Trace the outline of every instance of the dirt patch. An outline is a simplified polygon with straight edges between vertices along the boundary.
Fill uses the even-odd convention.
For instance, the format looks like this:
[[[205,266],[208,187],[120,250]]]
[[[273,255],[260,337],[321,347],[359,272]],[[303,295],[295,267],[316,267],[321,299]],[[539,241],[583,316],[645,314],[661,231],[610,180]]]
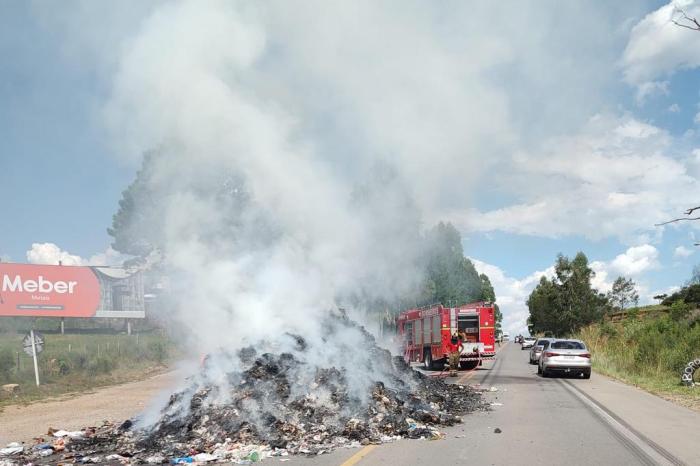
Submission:
[[[51,400],[35,402],[27,405],[6,405],[0,415],[0,445],[15,441],[29,441],[36,436],[44,433],[49,426],[60,426],[66,429],[78,429],[86,425],[91,425],[97,420],[120,420],[132,417],[142,411],[149,401],[166,387],[171,387],[183,376],[174,371],[157,375],[144,380],[93,390],[90,394],[67,396]]]

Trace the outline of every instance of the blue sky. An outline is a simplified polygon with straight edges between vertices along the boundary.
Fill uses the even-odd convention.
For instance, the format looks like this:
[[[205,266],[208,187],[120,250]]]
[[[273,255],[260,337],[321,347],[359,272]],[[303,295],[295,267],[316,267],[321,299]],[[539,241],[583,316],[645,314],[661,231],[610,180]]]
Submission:
[[[338,148],[332,170],[352,172],[369,160],[349,153],[393,153],[407,180],[422,178],[417,194],[435,218],[451,220],[462,230],[465,253],[492,276],[510,331],[522,331],[526,312],[523,304],[539,273],[546,273],[558,253],[570,255],[583,250],[595,265],[602,290],[619,274],[634,277],[644,299],[683,283],[700,257],[693,244],[697,227],[685,225],[655,229],[654,224],[698,203],[700,91],[700,33],[670,26],[671,7],[667,3],[641,0],[613,6],[607,2],[570,2],[564,10],[538,2],[520,12],[533,28],[521,28],[515,18],[499,18],[487,26],[494,13],[488,8],[448,2],[426,14],[424,5],[412,4],[397,15],[384,5],[366,16],[389,25],[388,37],[397,39],[382,49],[383,27],[354,34],[371,4],[341,14],[333,8],[317,5],[282,14],[281,9],[261,14],[267,49],[254,72],[239,79],[255,94],[290,110],[317,148]],[[154,80],[141,79],[133,66],[146,51],[149,27],[183,17],[174,5],[130,3],[68,2],[60,6],[11,0],[0,4],[0,195],[5,200],[0,231],[0,257],[18,262],[71,256],[81,261],[110,259],[108,228],[122,191],[134,177],[139,153],[158,141],[157,115],[138,112],[144,96],[133,89]],[[427,113],[402,120],[375,103],[384,97],[391,103],[414,102]],[[435,199],[423,194],[434,190],[431,180],[452,184],[465,179],[469,190],[440,192]],[[426,164],[412,151],[430,139],[439,141]],[[319,15],[338,15],[338,27],[331,31],[308,20]],[[433,119],[431,90],[443,104]],[[400,80],[407,75],[421,77],[420,85]],[[53,243],[50,249],[40,247],[27,256],[34,243]],[[700,10],[695,2],[682,2],[690,13]],[[380,123],[390,120],[394,126],[389,130]],[[577,17],[576,24],[564,22],[566,17]],[[328,45],[315,40],[325,33]],[[436,71],[420,70],[428,62]],[[411,133],[426,133],[425,141]]]

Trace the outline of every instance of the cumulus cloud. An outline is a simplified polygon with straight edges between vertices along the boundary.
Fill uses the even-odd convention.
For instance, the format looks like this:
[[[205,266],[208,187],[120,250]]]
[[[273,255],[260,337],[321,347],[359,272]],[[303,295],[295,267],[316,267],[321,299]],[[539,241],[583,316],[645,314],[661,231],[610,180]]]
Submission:
[[[686,258],[692,255],[694,252],[693,250],[681,245],[681,246],[676,247],[673,254],[674,258]]]
[[[63,250],[57,245],[53,243],[48,242],[46,243],[33,243],[31,249],[26,252],[27,261],[32,264],[58,265],[60,263],[67,266],[84,266],[88,265],[97,266],[120,265],[126,257],[117,252],[110,247],[104,252],[93,255],[89,259],[85,259],[77,255],[72,254],[67,251]]]
[[[503,315],[503,329],[514,334],[527,333],[527,319],[529,315],[527,300],[530,294],[539,282],[542,276],[552,279],[555,275],[554,265],[542,271],[536,271],[520,279],[508,276],[504,270],[497,266],[474,258],[470,258],[478,272],[488,275],[494,288],[499,306]],[[640,296],[640,304],[647,304],[653,302],[653,296],[658,293],[651,293],[646,283],[642,281],[638,281],[643,273],[658,266],[658,250],[649,244],[629,248],[623,253],[609,261],[595,260],[588,263],[594,274],[591,283],[592,287],[602,293],[610,292],[614,281],[618,276],[633,277],[636,282],[636,289]]]
[[[629,244],[639,242],[640,235],[662,232],[653,225],[664,221],[687,208],[687,199],[692,199],[700,188],[700,183],[695,175],[697,154],[678,157],[673,149],[671,136],[663,129],[630,116],[597,115],[577,134],[553,138],[543,143],[540,151],[516,153],[500,175],[503,189],[516,197],[521,202],[487,211],[473,210],[465,214],[451,212],[468,231],[500,231],[548,237],[560,237],[566,235],[582,235],[591,239],[615,237]]]
[[[700,17],[700,4],[693,0],[675,0],[646,15],[631,31],[629,40],[621,60],[626,81],[639,89],[655,87],[654,82],[660,77],[670,76],[679,69],[695,68],[700,66],[700,48],[692,45],[693,34],[686,29],[677,26],[671,21],[680,17],[679,7],[684,9],[690,17]]]
[[[655,82],[647,82],[640,85],[638,87],[636,95],[636,100],[638,105],[642,105],[646,102],[647,98],[659,95],[669,95],[669,81]]]
[[[513,334],[527,334],[527,320],[529,313],[526,302],[530,294],[543,275],[551,279],[554,275],[554,266],[550,267],[542,271],[536,271],[521,279],[510,277],[499,267],[476,259],[470,258],[478,272],[488,275],[495,291],[498,305],[503,314],[502,329]]]
[[[610,265],[611,269],[626,277],[632,277],[637,276],[649,270],[659,266],[657,259],[659,254],[657,249],[653,246],[649,244],[645,244],[640,246],[630,247],[626,252],[615,257]]]
[[[84,261],[80,256],[71,254],[63,250],[53,243],[33,243],[31,249],[27,251],[26,255],[28,263],[36,264],[57,265],[60,263],[68,266],[83,265]]]
[[[667,111],[671,113],[676,113],[680,112],[681,108],[680,107],[677,103],[673,103],[668,107]]]

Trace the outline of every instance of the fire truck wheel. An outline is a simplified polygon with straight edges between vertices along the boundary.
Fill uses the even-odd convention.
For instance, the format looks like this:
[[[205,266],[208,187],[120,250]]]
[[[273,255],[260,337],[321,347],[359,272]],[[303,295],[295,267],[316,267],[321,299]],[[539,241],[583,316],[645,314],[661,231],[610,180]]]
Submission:
[[[464,361],[460,362],[460,368],[464,370],[471,370],[475,369],[478,365],[479,361]]]
[[[432,370],[432,356],[430,351],[428,350],[424,350],[423,360],[424,368],[424,369],[428,370]]]
[[[423,363],[424,361],[424,368],[427,370],[438,370],[442,369],[444,365],[444,361],[443,359],[435,361],[433,360],[431,352],[428,348],[424,352]]]

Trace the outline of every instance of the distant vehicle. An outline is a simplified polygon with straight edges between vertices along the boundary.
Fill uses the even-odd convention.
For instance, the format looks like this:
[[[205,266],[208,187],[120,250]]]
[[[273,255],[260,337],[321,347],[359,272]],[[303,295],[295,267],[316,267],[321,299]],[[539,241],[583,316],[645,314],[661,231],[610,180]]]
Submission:
[[[510,336],[508,332],[503,332],[502,337],[503,341],[509,341]]]
[[[538,372],[544,377],[548,377],[554,373],[567,374],[573,373],[582,375],[584,379],[589,379],[591,375],[591,355],[583,342],[579,340],[553,340],[543,351],[538,364]]]
[[[420,309],[412,309],[402,312],[397,319],[397,331],[403,342],[404,359],[409,362],[422,362],[426,369],[438,370],[444,368],[447,360],[448,344],[453,334],[459,330],[466,335],[460,359],[460,367],[464,369],[474,369],[484,360],[495,358],[495,311],[492,303],[478,302],[450,308],[436,305]]]
[[[535,342],[530,351],[529,357],[529,361],[532,365],[538,364],[542,351],[546,349],[552,339],[553,338],[540,338]]]
[[[521,340],[521,349],[523,350],[527,349],[532,348],[535,342],[536,342],[536,338],[532,337],[522,337]]]

